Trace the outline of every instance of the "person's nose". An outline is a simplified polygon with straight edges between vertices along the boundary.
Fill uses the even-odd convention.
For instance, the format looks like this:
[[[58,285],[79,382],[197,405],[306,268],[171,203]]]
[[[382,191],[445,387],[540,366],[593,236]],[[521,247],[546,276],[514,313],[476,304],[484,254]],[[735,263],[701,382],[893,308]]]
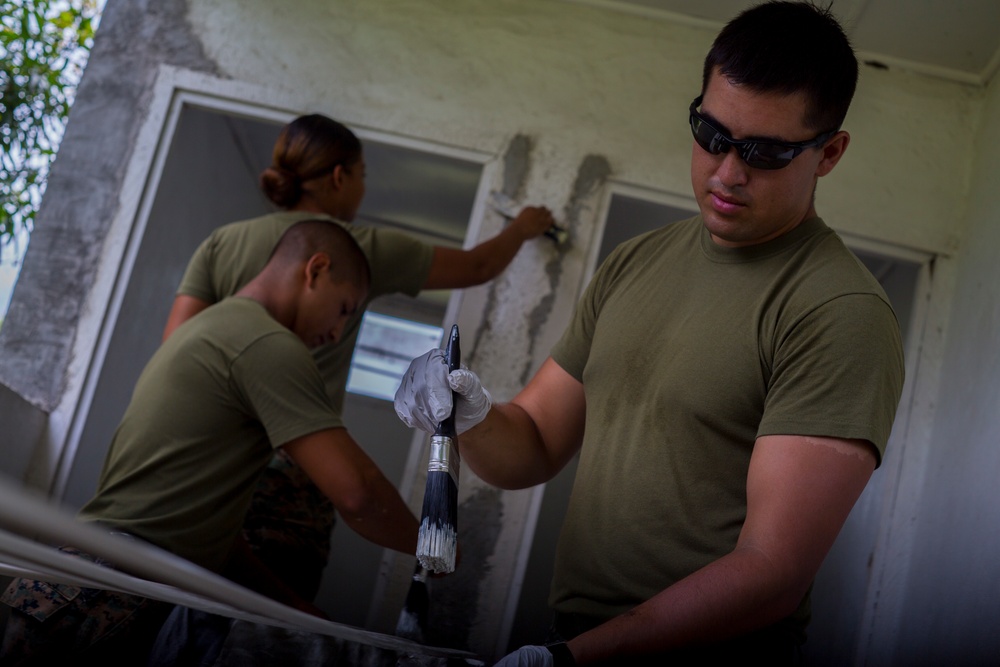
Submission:
[[[724,186],[729,187],[734,187],[744,185],[748,180],[750,168],[743,160],[735,147],[731,146],[728,151],[720,154],[721,160],[716,171],[718,177]]]
[[[337,322],[331,329],[329,333],[330,337],[334,343],[339,343],[344,328],[346,324],[346,318],[340,318]]]

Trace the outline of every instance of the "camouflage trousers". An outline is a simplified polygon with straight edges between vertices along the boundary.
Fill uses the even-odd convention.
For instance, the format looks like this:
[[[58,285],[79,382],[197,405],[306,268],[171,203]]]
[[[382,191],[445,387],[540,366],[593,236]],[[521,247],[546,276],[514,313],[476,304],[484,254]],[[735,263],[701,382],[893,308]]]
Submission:
[[[256,557],[290,588],[305,600],[314,600],[321,583],[323,571],[329,559],[331,534],[335,524],[336,516],[333,504],[315,485],[306,474],[282,449],[278,449],[259,480],[243,526],[242,535]]]
[[[166,615],[170,612],[172,605],[142,597],[123,593],[26,579],[15,579],[7,588],[0,601],[12,608],[0,651],[0,665],[99,664],[145,664],[147,654]],[[64,547],[59,550],[104,566],[113,567],[108,562],[70,547]]]

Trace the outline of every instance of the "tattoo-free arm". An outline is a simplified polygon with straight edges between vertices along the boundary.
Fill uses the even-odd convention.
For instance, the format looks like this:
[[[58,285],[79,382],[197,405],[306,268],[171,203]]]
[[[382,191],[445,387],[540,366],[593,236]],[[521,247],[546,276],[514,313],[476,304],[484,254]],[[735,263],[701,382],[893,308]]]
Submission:
[[[554,222],[552,215],[545,207],[525,207],[519,215],[496,236],[468,250],[436,246],[429,275],[423,286],[424,289],[455,289],[481,284],[498,276],[510,263],[524,242],[545,232]]]
[[[548,481],[566,465],[582,444],[586,403],[582,385],[549,357],[529,383],[510,403],[494,405],[483,422],[458,437],[463,460],[483,480],[495,486],[508,489],[524,488]]]
[[[692,643],[719,640],[766,627],[791,614],[799,604],[874,469],[876,460],[872,445],[865,441],[818,437],[778,435],[757,438],[747,480],[747,517],[734,551],[686,577],[634,609],[568,642],[580,665],[619,656],[666,651]]]
[[[409,554],[415,553],[418,529],[418,522],[393,485],[344,428],[336,428],[316,432],[296,439],[284,445],[284,449],[331,501],[347,525],[364,538],[378,545]]]

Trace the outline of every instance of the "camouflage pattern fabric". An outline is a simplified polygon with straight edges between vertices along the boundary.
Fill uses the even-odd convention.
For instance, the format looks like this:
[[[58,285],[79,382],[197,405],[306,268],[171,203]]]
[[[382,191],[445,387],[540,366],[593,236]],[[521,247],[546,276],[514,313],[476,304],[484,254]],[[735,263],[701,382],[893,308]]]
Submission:
[[[12,581],[0,599],[11,611],[0,652],[0,661],[3,665],[50,664],[55,660],[86,658],[143,659],[162,621],[171,608],[169,604],[125,593],[31,580],[22,578]],[[70,547],[61,547],[61,551],[103,566],[114,567],[106,561]]]
[[[244,522],[243,536],[256,556],[281,580],[305,600],[314,601],[330,552],[330,539],[336,517],[333,504],[312,482],[306,474],[280,447],[260,479]]]

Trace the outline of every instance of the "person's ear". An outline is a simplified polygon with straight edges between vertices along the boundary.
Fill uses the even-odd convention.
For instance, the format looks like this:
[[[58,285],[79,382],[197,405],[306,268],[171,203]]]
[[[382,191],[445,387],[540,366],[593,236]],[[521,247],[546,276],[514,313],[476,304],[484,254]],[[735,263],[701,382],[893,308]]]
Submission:
[[[307,287],[314,288],[319,278],[329,271],[331,262],[329,256],[322,251],[311,256],[305,265],[306,281]]]
[[[822,149],[823,154],[816,171],[816,175],[820,177],[824,176],[831,172],[842,157],[850,141],[850,134],[842,130],[836,133],[831,140],[826,143]]]
[[[331,174],[331,184],[335,190],[339,190],[343,185],[344,181],[348,174],[346,168],[342,165],[338,164],[334,168]]]

